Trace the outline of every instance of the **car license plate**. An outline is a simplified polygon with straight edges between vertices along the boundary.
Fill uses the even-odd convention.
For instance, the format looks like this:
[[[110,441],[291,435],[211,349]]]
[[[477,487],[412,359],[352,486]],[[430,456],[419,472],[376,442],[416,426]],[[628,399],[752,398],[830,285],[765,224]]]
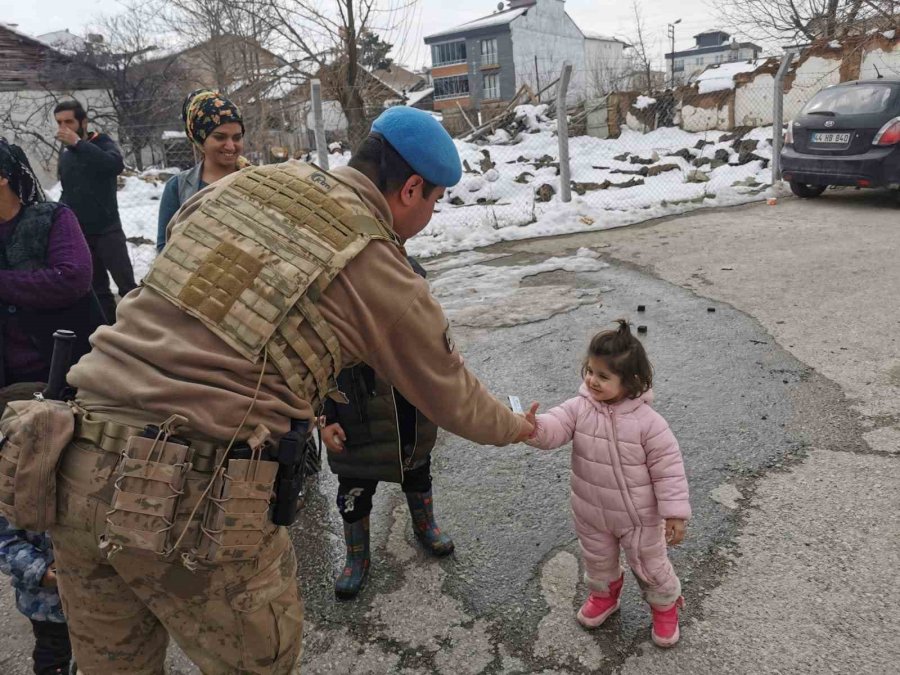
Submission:
[[[812,134],[811,142],[818,144],[848,144],[851,139],[851,133],[820,132],[816,132]]]

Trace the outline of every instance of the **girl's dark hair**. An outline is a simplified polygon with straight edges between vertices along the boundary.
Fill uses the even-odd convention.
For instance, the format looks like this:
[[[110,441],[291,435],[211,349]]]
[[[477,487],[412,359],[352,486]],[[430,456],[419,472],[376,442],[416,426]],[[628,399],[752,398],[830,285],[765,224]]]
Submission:
[[[379,134],[373,133],[363,140],[354,153],[349,163],[350,167],[359,171],[368,177],[379,189],[384,195],[399,191],[410,177],[416,173],[413,169],[394,148],[394,147]],[[423,178],[423,196],[428,197],[437,186]]]
[[[582,368],[582,377],[584,377],[591,357],[601,358],[611,371],[619,376],[627,397],[633,399],[648,391],[652,386],[653,370],[642,344],[631,332],[627,319],[618,319],[619,329],[600,332],[592,338]]]
[[[54,109],[54,114],[66,111],[72,111],[76,120],[81,122],[87,119],[87,114],[81,103],[76,100],[68,100],[59,103]]]

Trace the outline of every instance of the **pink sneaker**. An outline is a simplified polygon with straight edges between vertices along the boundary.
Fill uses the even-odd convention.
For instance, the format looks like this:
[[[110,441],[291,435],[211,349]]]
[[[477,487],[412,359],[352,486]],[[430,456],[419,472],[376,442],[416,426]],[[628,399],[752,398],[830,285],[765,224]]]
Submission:
[[[661,608],[651,605],[652,619],[652,627],[651,634],[652,640],[658,647],[667,648],[673,646],[678,642],[680,637],[679,624],[679,609],[684,607],[684,599],[682,595],[673,604],[666,608]]]
[[[610,583],[608,596],[603,597],[592,592],[579,610],[576,616],[579,623],[588,628],[596,628],[603,624],[620,606],[619,597],[622,589],[624,578],[624,573],[620,578]]]

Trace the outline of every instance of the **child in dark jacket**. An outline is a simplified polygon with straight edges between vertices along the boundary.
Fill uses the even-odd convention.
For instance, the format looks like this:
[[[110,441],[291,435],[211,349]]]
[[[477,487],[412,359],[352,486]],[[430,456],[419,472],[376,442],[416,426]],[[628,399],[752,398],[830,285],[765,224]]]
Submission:
[[[30,619],[35,637],[35,645],[33,653],[34,671],[37,675],[64,675],[68,673],[72,654],[66,623],[57,589],[52,546],[47,534],[16,529],[5,519],[0,516],[0,571],[9,576],[15,590],[17,607],[21,613]]]

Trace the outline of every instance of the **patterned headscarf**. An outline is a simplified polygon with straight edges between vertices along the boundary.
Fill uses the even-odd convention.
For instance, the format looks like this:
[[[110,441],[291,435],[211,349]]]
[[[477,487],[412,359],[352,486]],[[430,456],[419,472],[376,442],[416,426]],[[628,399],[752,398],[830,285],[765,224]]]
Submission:
[[[182,119],[185,125],[185,132],[188,138],[198,146],[202,146],[207,137],[219,126],[226,123],[235,122],[240,124],[243,132],[244,127],[241,115],[237,106],[219,93],[208,89],[198,89],[190,93],[186,98],[182,107]]]
[[[10,187],[24,205],[29,206],[36,203],[46,201],[44,192],[25,154],[19,146],[10,143],[4,138],[0,136],[0,176],[8,179]]]

